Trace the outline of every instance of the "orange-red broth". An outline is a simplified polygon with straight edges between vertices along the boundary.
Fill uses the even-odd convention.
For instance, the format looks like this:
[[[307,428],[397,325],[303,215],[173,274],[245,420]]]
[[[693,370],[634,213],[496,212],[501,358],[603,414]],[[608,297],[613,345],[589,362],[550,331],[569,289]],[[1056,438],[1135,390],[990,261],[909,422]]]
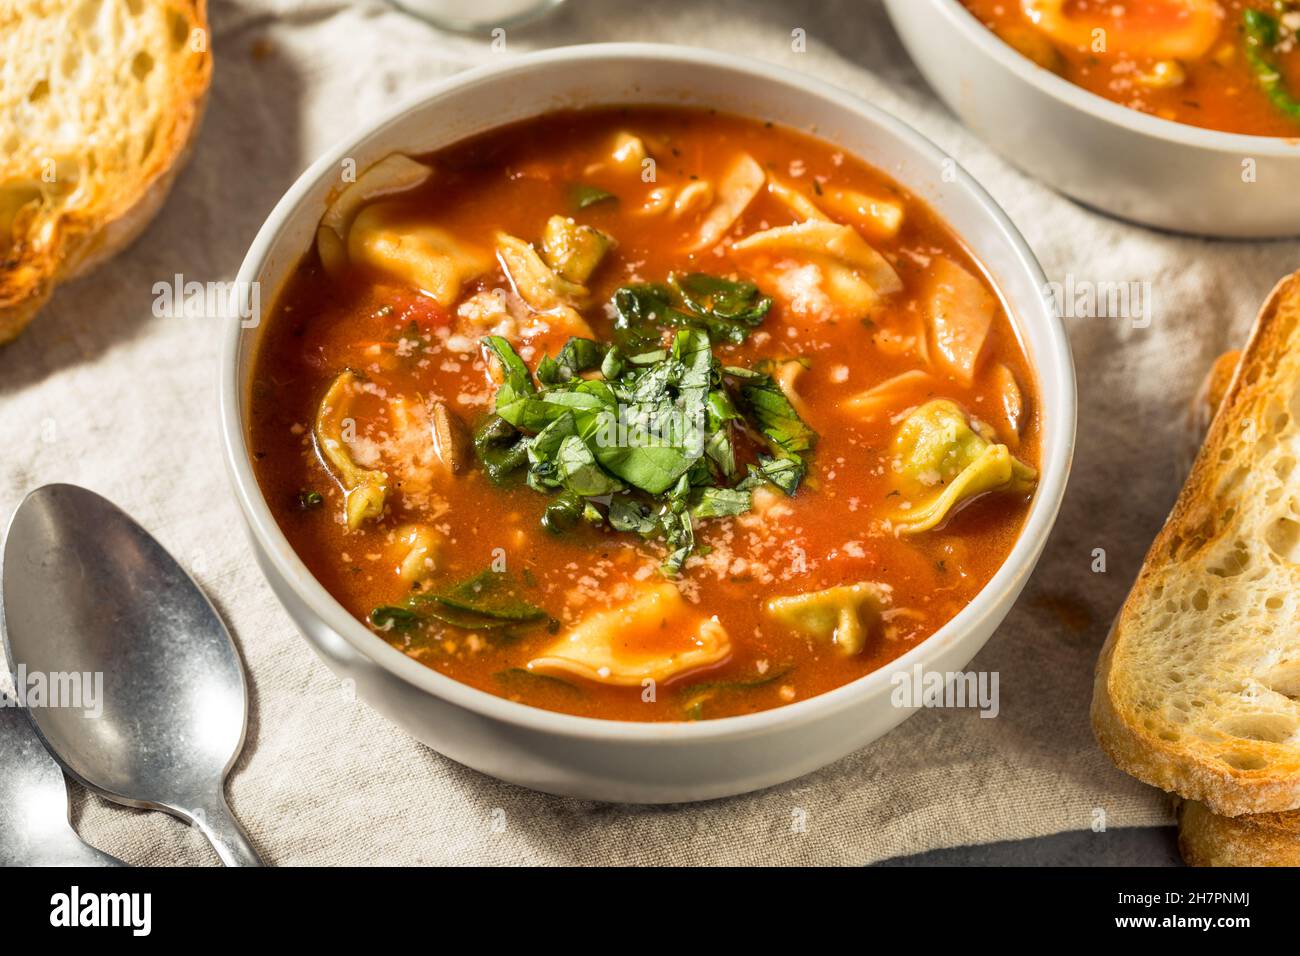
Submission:
[[[1278,72],[1283,89],[1300,94],[1300,50],[1295,41],[1295,23],[1300,6],[1288,0],[1282,11],[1275,0],[1047,0],[1031,4],[1025,0],[960,0],[973,15],[1017,51],[1082,88],[1124,106],[1168,120],[1230,133],[1293,138],[1300,136],[1300,113],[1278,108],[1262,86],[1250,55],[1257,53]],[[1275,48],[1254,51],[1242,25],[1248,10],[1273,18],[1279,29]],[[1204,18],[1205,28],[1197,29],[1198,18]]]
[[[710,111],[631,109],[556,114],[503,129],[435,154],[433,181],[405,198],[411,217],[435,222],[490,249],[495,229],[535,240],[549,215],[569,210],[572,182],[596,184],[618,196],[575,214],[619,243],[589,283],[596,304],[584,313],[599,337],[608,338],[611,324],[600,304],[631,279],[661,280],[674,270],[744,275],[725,248],[690,255],[681,251],[695,224],[635,214],[655,184],[590,170],[618,131],[631,128],[650,144],[659,184],[717,178],[736,151],[744,150],[812,198],[827,187],[848,187],[904,203],[907,217],[896,239],[867,238],[894,264],[906,287],[868,319],[834,323],[797,316],[778,302],[745,345],[714,347],[723,363],[750,365],[765,357],[807,356],[812,364],[797,382],[809,423],[820,435],[804,485],[765,519],[748,516],[702,521],[695,533],[709,554],[692,558],[678,583],[688,602],[719,620],[731,638],[728,659],[648,691],[578,680],[530,679],[520,671],[557,636],[543,628],[498,645],[450,628],[382,635],[414,658],[470,686],[546,709],[619,720],[654,721],[751,713],[815,696],[867,674],[909,650],[960,611],[1003,563],[1021,528],[1030,496],[988,495],[971,503],[939,529],[905,539],[880,528],[893,507],[888,464],[897,415],[884,414],[869,422],[839,407],[844,398],[924,363],[906,345],[922,326],[917,296],[933,256],[943,255],[980,274],[958,239],[926,206],[877,171],[826,142],[779,127]],[[314,251],[306,256],[277,299],[257,358],[252,388],[251,441],[259,483],[283,531],[316,578],[358,619],[407,593],[396,572],[392,530],[405,521],[428,520],[448,539],[437,561],[440,582],[460,581],[500,561],[529,584],[526,595],[565,627],[658,581],[663,544],[584,526],[558,537],[539,526],[547,498],[519,483],[500,488],[472,467],[432,501],[394,489],[383,522],[349,533],[342,522],[343,495],[313,447],[310,430],[317,406],[338,371],[352,366],[386,395],[444,399],[471,426],[492,411],[486,361],[452,354],[443,345],[451,316],[421,294],[355,270],[342,284],[326,276]],[[874,628],[864,652],[852,657],[774,623],[762,608],[768,598],[861,581],[887,583],[896,613]],[[1034,379],[1012,326],[999,309],[987,352],[1015,374],[1028,409],[1015,454],[1036,467],[1040,439]],[[996,424],[1000,398],[986,362],[971,388],[948,379],[933,392]],[[761,192],[743,214],[731,236],[795,221],[788,208]],[[381,402],[362,395],[352,410],[359,434],[384,427]],[[499,268],[462,289],[461,298],[506,284]],[[537,339],[528,364],[560,348],[564,334]],[[418,327],[420,349],[394,359],[394,343],[413,332]],[[693,688],[724,681],[753,685],[708,693],[702,707]],[[298,503],[303,490],[322,494],[324,506],[304,511]]]

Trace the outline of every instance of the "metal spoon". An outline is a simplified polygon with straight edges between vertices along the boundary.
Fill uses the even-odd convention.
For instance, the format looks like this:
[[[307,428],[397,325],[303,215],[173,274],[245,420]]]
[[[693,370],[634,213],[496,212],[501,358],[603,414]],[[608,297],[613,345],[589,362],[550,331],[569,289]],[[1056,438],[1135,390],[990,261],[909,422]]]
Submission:
[[[130,806],[165,810],[193,824],[206,836],[225,865],[260,865],[260,860],[225,802],[224,779],[242,748],[246,715],[246,690],[242,665],[225,626],[196,584],[152,536],[112,503],[81,487],[57,484],[40,488],[28,495],[11,519],[3,554],[2,589],[5,645],[12,667],[69,681],[102,675],[102,714],[96,718],[77,706],[28,706],[33,725],[51,753],[74,778],[111,800]]]
[[[25,866],[126,866],[123,862],[85,843],[70,825],[68,814],[69,801],[62,770],[45,749],[17,702],[0,694],[0,867]]]

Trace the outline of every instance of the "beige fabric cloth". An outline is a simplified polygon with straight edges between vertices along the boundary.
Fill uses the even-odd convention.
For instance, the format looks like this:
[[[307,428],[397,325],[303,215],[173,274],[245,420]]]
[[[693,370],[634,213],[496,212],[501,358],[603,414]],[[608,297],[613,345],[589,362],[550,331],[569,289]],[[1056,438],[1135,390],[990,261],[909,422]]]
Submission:
[[[92,276],[62,289],[28,333],[0,354],[0,508],[7,514],[27,490],[55,479],[86,484],[126,507],[192,569],[230,623],[248,666],[253,697],[247,747],[229,782],[230,801],[268,861],[278,864],[454,864],[861,863],[923,849],[1088,828],[1102,812],[1109,827],[1167,821],[1166,800],[1113,769],[1093,742],[1087,719],[1093,664],[1106,629],[1178,489],[1183,410],[1214,355],[1241,341],[1257,306],[1274,281],[1297,264],[1297,243],[1216,243],[1163,235],[1109,220],[1064,200],[1013,169],[953,119],[919,80],[876,3],[570,1],[560,13],[532,28],[508,31],[506,53],[491,53],[485,38],[449,38],[382,3],[212,0],[216,73],[207,117],[194,157],[158,220],[133,248]],[[1001,714],[989,721],[970,711],[923,711],[880,741],[820,772],[759,794],[691,806],[646,808],[599,805],[527,792],[472,772],[415,743],[345,692],[299,637],[253,563],[218,449],[214,380],[219,331],[214,322],[151,317],[152,284],[180,272],[188,279],[231,279],[262,218],[315,154],[396,98],[469,65],[536,48],[605,40],[681,41],[750,55],[822,77],[889,109],[951,151],[1004,205],[1055,280],[1151,280],[1156,312],[1148,329],[1105,318],[1069,322],[1080,378],[1080,432],[1073,480],[1053,540],[1021,602],[972,666],[1001,674]],[[74,819],[88,841],[135,864],[214,863],[199,835],[163,814],[126,810],[77,792]],[[806,30],[807,51],[791,51],[791,30]],[[1107,573],[1091,571],[1095,548],[1106,549]]]

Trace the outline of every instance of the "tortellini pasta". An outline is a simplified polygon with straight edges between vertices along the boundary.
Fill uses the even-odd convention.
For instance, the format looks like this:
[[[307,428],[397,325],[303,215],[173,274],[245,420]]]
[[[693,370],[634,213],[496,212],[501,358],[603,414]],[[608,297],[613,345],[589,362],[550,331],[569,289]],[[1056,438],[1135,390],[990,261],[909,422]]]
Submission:
[[[588,295],[585,285],[567,280],[543,261],[531,243],[504,233],[497,233],[497,258],[521,298],[538,312],[546,312],[574,306]]]
[[[421,523],[411,523],[396,530],[397,574],[401,581],[411,588],[424,583],[436,570],[442,536],[429,525]]]
[[[865,649],[868,638],[879,622],[881,614],[888,603],[888,591],[880,585],[863,582],[857,584],[836,586],[817,591],[772,599],[766,604],[766,611],[774,619],[800,633],[831,642],[838,651],[847,656],[859,654]]]
[[[887,239],[897,236],[902,226],[905,215],[903,205],[897,201],[870,195],[850,188],[826,187],[822,192],[819,200],[822,206],[866,232],[868,237]]]
[[[352,459],[343,437],[343,425],[348,416],[352,400],[352,389],[357,377],[352,370],[345,370],[334,381],[319,405],[313,432],[319,453],[333,470],[345,494],[345,515],[348,528],[355,531],[364,521],[379,518],[383,513],[387,494],[388,476],[384,471],[360,468]]]
[[[529,671],[552,676],[570,675],[614,686],[639,686],[647,679],[661,683],[702,667],[719,663],[731,654],[729,635],[715,617],[705,617],[692,610],[670,582],[647,586],[638,596],[622,606],[590,614],[527,664]]]
[[[490,258],[480,249],[458,238],[449,231],[430,224],[412,224],[405,221],[406,208],[402,203],[384,202],[368,206],[357,215],[348,234],[347,253],[352,262],[366,265],[415,287],[445,308],[450,308],[458,299],[463,284],[490,268]]]
[[[1005,444],[998,444],[991,429],[979,422],[972,422],[954,401],[938,398],[919,407],[902,422],[894,441],[898,489],[906,504],[893,518],[894,529],[901,534],[914,534],[935,528],[963,506],[983,494],[994,492],[1027,494],[1036,486],[1037,472],[1014,457]]]
[[[812,201],[801,192],[774,176],[769,175],[767,185],[768,193],[784,204],[801,221],[820,220],[829,221],[829,217],[824,214]]]
[[[718,182],[715,192],[716,199],[708,211],[688,249],[697,251],[707,249],[717,244],[728,232],[765,184],[766,175],[761,165],[747,153],[742,153],[731,164]]]
[[[914,401],[913,397],[933,392],[938,384],[937,380],[927,372],[919,369],[912,369],[901,373],[844,400],[841,407],[867,421],[883,415],[891,415],[900,408],[906,408]]]
[[[929,325],[930,354],[940,369],[968,387],[972,384],[986,352],[989,336],[998,307],[997,300],[976,277],[949,259],[940,257],[932,261],[927,278],[926,307]]]
[[[642,166],[648,155],[644,141],[638,136],[629,132],[623,131],[616,135],[610,158],[613,167],[627,173],[640,173]]]
[[[585,286],[565,278],[553,270],[530,243],[499,231],[496,236],[496,251],[499,260],[519,296],[533,311],[555,316],[569,334],[587,337],[592,335],[591,329],[574,307],[590,294]]]
[[[432,174],[432,168],[399,153],[393,153],[369,168],[335,197],[322,217],[317,234],[318,253],[327,271],[334,275],[340,274],[347,265],[347,241],[352,224],[361,207],[383,196],[410,190],[423,184]]]
[[[1067,9],[1067,0],[1021,0],[1022,9],[1033,24],[1055,41],[1065,46],[1096,52],[1094,45],[1099,34],[1105,36],[1107,53],[1163,59],[1198,59],[1210,51],[1219,35],[1223,11],[1215,0],[1150,0],[1144,5],[1110,5],[1090,16]]]
[[[790,273],[789,264],[807,263],[817,269],[820,289],[834,312],[847,319],[865,317],[878,305],[882,297],[901,291],[902,283],[896,271],[883,256],[869,245],[853,227],[822,220],[810,220],[792,225],[772,228],[746,237],[733,245],[733,251],[736,255],[762,257],[768,261],[769,270],[775,273]],[[774,283],[778,291],[788,288],[777,275]],[[797,307],[793,311],[806,311]]]

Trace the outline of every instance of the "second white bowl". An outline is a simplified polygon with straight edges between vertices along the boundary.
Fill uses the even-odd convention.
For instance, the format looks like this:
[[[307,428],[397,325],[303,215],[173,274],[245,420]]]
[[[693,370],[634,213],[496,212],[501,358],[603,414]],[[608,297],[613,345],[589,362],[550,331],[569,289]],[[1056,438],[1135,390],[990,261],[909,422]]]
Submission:
[[[1168,121],[1126,108],[1076,86],[1020,55],[984,26],[956,0],[885,0],[885,6],[903,43],[928,83],[967,125],[1017,166],[1084,204],[1137,223],[1192,234],[1237,238],[1274,238],[1300,235],[1300,141],[1220,132]]]

